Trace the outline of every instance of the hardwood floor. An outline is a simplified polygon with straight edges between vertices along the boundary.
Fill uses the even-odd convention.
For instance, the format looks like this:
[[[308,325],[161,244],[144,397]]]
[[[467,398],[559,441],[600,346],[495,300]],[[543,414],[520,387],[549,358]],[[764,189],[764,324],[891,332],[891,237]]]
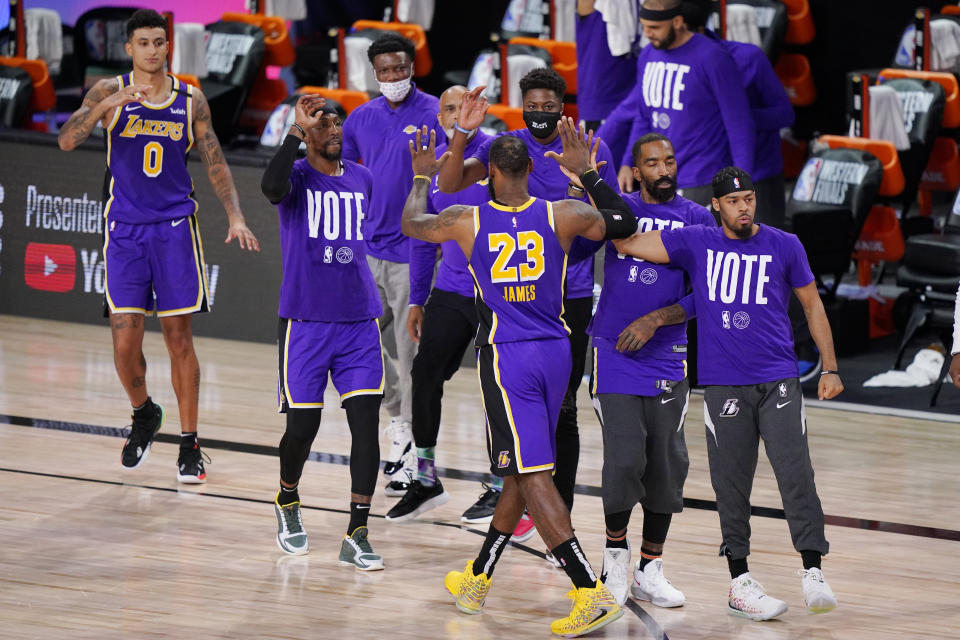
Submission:
[[[335,559],[347,524],[349,432],[331,384],[324,419],[300,487],[312,552],[305,557],[286,557],[277,549],[272,505],[279,467],[274,450],[283,432],[283,418],[276,413],[276,350],[272,346],[203,338],[195,339],[203,376],[200,404],[200,443],[212,458],[206,486],[178,486],[175,475],[177,416],[165,350],[159,333],[149,332],[145,344],[150,394],[168,409],[167,423],[147,462],[133,473],[120,470],[121,429],[130,412],[114,372],[108,328],[0,315],[0,638],[301,638],[305,637],[478,638],[548,637],[550,621],[569,613],[568,578],[542,561],[543,543],[535,535],[527,545],[508,549],[498,566],[482,616],[459,614],[441,582],[446,571],[460,568],[476,554],[487,526],[460,527],[459,514],[477,498],[487,465],[475,371],[462,369],[447,386],[437,459],[451,502],[406,525],[380,519],[394,500],[379,494],[374,498],[370,540],[386,562],[386,571],[367,574],[339,566]],[[781,619],[760,624],[726,615],[727,570],[718,553],[720,535],[707,468],[701,397],[695,394],[685,425],[691,465],[684,493],[689,507],[674,518],[664,555],[666,575],[687,595],[687,605],[671,611],[635,601],[620,620],[594,635],[608,638],[851,639],[960,638],[960,426],[954,423],[838,411],[821,402],[808,407],[811,449],[832,548],[823,568],[841,603],[836,611],[819,617],[805,613],[797,570],[800,564],[783,519],[775,517],[781,506],[772,471],[762,454],[751,502],[763,512],[753,517],[751,573],[791,608]],[[581,456],[574,524],[596,570],[600,570],[603,523],[599,497],[602,437],[583,385],[580,396]],[[637,509],[630,534],[638,545],[641,516]]]

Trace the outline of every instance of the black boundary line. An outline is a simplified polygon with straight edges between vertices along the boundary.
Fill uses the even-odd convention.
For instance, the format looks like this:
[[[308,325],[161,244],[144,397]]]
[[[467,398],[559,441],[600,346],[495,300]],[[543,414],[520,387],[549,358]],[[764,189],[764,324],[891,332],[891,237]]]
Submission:
[[[275,502],[270,500],[201,491],[182,491],[178,488],[83,477],[0,467],[1,472],[64,480],[69,480],[121,487],[131,487],[173,493],[188,493],[207,497],[259,504],[270,505]],[[628,604],[624,606],[635,613],[655,640],[670,640],[665,632],[650,615],[628,597]],[[477,529],[443,521],[421,521],[429,524],[466,531],[484,537],[486,533]],[[349,515],[349,510],[326,507],[301,505],[302,509]],[[510,545],[545,560],[545,553],[522,544],[509,541]],[[368,514],[376,518],[385,519],[384,515],[372,513]],[[0,415],[0,424],[3,418],[10,417]]]
[[[892,533],[960,542],[960,530],[826,514],[825,519],[826,524],[850,528]],[[128,430],[123,428],[111,427],[0,414],[0,423],[28,427],[125,438]],[[224,450],[277,457],[279,451],[276,447],[231,441],[203,438],[204,448]],[[479,482],[488,480],[488,473],[445,467],[436,467],[439,477]],[[308,460],[332,464],[349,465],[349,456],[324,452],[310,452]],[[751,506],[751,515],[782,520],[786,519],[783,509],[758,506]],[[684,497],[683,504],[685,508],[713,511],[717,510],[716,501]],[[601,487],[578,484],[574,487],[576,494],[601,497]],[[155,441],[177,444],[180,440],[178,435],[161,433],[156,436]]]

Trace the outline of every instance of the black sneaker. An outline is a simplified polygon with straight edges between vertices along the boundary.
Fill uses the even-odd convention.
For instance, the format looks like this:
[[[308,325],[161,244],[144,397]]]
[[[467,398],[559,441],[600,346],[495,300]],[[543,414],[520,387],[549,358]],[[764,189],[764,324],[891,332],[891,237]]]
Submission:
[[[386,516],[386,520],[395,521],[402,521],[411,519],[420,514],[448,502],[450,496],[445,491],[439,479],[433,487],[425,486],[415,479],[406,493],[397,504],[389,510]]]
[[[179,482],[187,484],[201,484],[206,483],[206,475],[204,466],[204,462],[211,463],[209,456],[202,452],[197,444],[191,449],[187,449],[181,448],[177,461],[178,471],[177,478]]]
[[[123,467],[127,469],[137,469],[147,458],[151,448],[152,441],[163,425],[165,415],[163,409],[159,404],[151,402],[153,409],[152,415],[145,419],[137,419],[135,415],[131,416],[132,422],[128,436],[123,446],[121,460]]]
[[[476,524],[487,523],[491,522],[498,501],[500,496],[500,491],[492,488],[484,482],[482,485],[485,489],[477,501],[462,514],[461,521],[465,523]]]

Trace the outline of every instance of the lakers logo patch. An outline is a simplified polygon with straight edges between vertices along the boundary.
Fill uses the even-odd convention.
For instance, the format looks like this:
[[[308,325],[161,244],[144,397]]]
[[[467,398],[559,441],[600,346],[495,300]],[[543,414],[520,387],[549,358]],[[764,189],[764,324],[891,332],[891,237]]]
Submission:
[[[500,451],[498,458],[498,468],[505,468],[509,466],[510,462],[510,458],[509,451]]]
[[[412,134],[417,130],[417,126],[410,124],[412,125],[409,125],[403,129],[403,133],[408,134]]]

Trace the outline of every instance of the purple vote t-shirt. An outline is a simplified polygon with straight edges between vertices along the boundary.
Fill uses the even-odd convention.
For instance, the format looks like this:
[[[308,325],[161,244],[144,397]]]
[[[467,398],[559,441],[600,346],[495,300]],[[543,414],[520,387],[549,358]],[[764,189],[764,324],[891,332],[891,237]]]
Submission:
[[[637,85],[625,101],[634,110],[634,120],[620,165],[633,166],[632,143],[649,132],[664,134],[672,141],[677,156],[679,188],[708,185],[717,171],[732,164],[752,174],[754,169],[755,129],[740,70],[727,52],[720,46],[701,34],[693,34],[689,41],[676,49],[660,50],[648,44],[639,54],[637,66]]]
[[[472,298],[474,294],[474,282],[467,266],[467,260],[456,241],[450,240],[441,244],[442,261],[437,269],[435,288]],[[416,239],[410,239],[410,304],[423,306],[427,301],[436,258],[436,244]],[[427,204],[427,213],[437,214],[453,204],[475,206],[486,203],[489,199],[486,179],[455,193],[444,193],[438,189],[436,175],[430,187]],[[491,137],[479,130],[465,145],[464,156],[469,157]],[[437,146],[436,153],[439,158],[447,150],[447,144]]]
[[[759,232],[745,240],[727,238],[721,227],[693,226],[663,231],[661,236],[671,263],[683,268],[691,279],[696,307],[698,338],[698,379],[703,385],[743,385],[764,383],[798,376],[798,370],[788,309],[792,289],[805,286],[814,281],[804,249],[795,235],[764,225],[759,225]]]
[[[375,177],[376,182],[364,229],[369,254],[377,258],[407,264],[409,257],[409,239],[402,234],[400,224],[403,206],[409,193],[413,174],[408,142],[414,139],[416,131],[425,125],[436,131],[436,144],[444,143],[446,136],[438,122],[439,100],[435,97],[417,90],[415,85],[406,99],[395,109],[391,108],[383,95],[356,108],[344,122],[342,155],[344,159],[363,163]]]
[[[365,230],[365,217],[370,201],[373,177],[367,168],[349,161],[343,161],[343,173],[338,176],[329,176],[315,170],[303,157],[294,163],[290,178],[291,190],[278,205],[283,274],[278,313],[280,317],[301,320],[331,322],[353,322],[377,318],[383,313],[376,285],[366,259]]]
[[[551,201],[568,199],[567,190],[570,180],[561,170],[555,160],[544,156],[547,150],[562,154],[562,141],[558,135],[550,144],[545,144],[530,133],[527,128],[505,132],[501,135],[517,136],[525,142],[533,162],[533,169],[529,177],[528,190],[531,196]],[[593,287],[593,260],[583,260],[573,264],[568,264],[566,279],[566,298],[570,299],[592,297]],[[606,144],[601,141],[597,156],[597,162],[606,161],[605,165],[600,168],[599,173],[606,183],[619,192],[613,158]],[[490,139],[473,156],[483,163],[489,171],[489,149],[494,139]],[[586,202],[588,198],[584,197],[579,199]]]

